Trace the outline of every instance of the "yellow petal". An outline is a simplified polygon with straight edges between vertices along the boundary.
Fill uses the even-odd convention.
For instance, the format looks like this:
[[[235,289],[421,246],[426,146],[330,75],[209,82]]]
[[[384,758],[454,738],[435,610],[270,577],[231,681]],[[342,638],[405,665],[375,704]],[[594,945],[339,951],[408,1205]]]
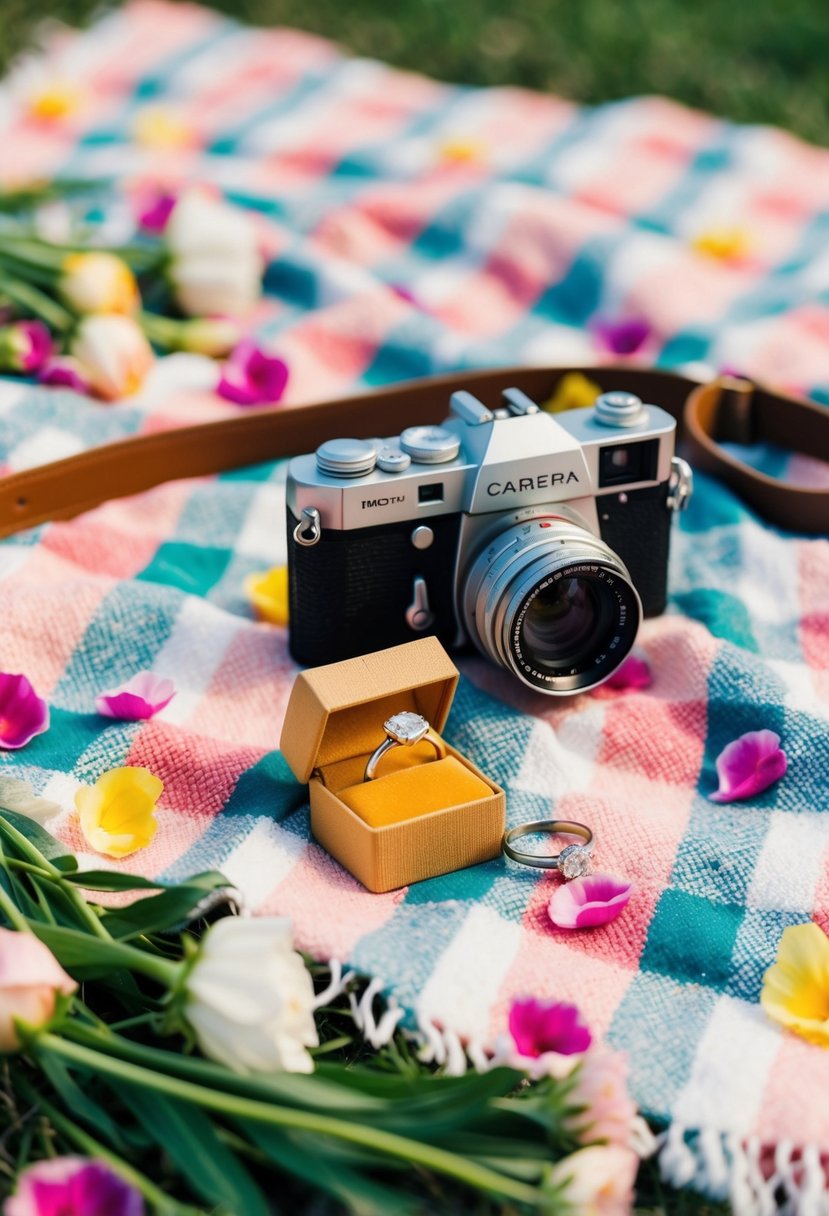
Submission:
[[[281,626],[287,626],[289,613],[288,600],[288,574],[287,567],[274,567],[268,572],[249,575],[245,580],[245,590],[259,619]]]
[[[829,1047],[829,939],[820,927],[813,923],[786,927],[782,935],[775,964],[766,972],[761,997],[761,1004],[769,1016],[813,1043]]]
[[[750,251],[751,243],[749,236],[742,228],[725,228],[711,229],[699,234],[692,243],[694,249],[711,257],[726,261],[736,261],[746,256]]]
[[[563,376],[559,381],[553,393],[549,399],[541,404],[541,408],[550,413],[562,412],[572,409],[592,406],[602,391],[600,386],[579,372],[570,372]]]
[[[189,146],[193,141],[193,132],[183,120],[171,110],[158,106],[143,108],[134,119],[133,132],[136,142],[147,148],[158,150],[173,150]]]
[[[31,116],[46,122],[56,122],[72,115],[79,109],[82,103],[82,94],[78,88],[68,83],[57,82],[31,94],[28,100],[28,109]]]
[[[452,163],[472,163],[485,160],[485,145],[483,141],[472,138],[450,138],[442,142],[439,146],[439,156],[442,161]]]
[[[113,857],[123,857],[147,845],[157,831],[157,822],[154,816],[155,804],[163,789],[163,783],[148,770],[140,767],[127,766],[111,770],[101,776],[92,788],[86,787],[77,791],[75,801],[83,833],[90,845],[98,851]]]

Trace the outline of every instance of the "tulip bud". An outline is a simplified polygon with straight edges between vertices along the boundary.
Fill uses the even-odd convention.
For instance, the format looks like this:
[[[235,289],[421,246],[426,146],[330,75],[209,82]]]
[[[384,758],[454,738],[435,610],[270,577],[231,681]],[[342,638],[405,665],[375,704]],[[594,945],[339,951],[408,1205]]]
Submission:
[[[209,926],[187,978],[183,1014],[205,1055],[240,1074],[272,1073],[280,1071],[311,1072],[314,1064],[306,1049],[319,1043],[313,1013],[313,983],[300,955],[293,948],[289,920],[269,917],[246,918],[228,917]]]
[[[129,267],[118,257],[108,252],[85,252],[68,255],[63,262],[63,273],[58,284],[59,293],[66,304],[78,313],[85,314],[110,313],[132,316],[140,307],[140,297],[136,281]]]
[[[30,373],[38,371],[52,354],[53,346],[51,335],[45,324],[37,320],[17,322],[0,328],[0,370],[17,372]]]
[[[0,1053],[18,1050],[21,1045],[15,1025],[16,1019],[38,1029],[46,1024],[54,1015],[58,994],[70,995],[78,986],[63,970],[49,949],[33,934],[0,928]]]
[[[138,325],[128,317],[112,315],[92,315],[82,319],[71,345],[71,353],[79,362],[94,392],[107,401],[129,395],[139,389],[154,360],[152,350]]]

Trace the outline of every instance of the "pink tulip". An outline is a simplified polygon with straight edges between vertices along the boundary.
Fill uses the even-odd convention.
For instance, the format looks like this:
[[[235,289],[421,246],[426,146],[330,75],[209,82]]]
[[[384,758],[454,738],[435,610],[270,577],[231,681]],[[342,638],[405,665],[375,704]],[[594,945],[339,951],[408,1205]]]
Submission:
[[[607,687],[621,691],[638,690],[649,687],[652,683],[652,677],[650,668],[646,659],[630,653],[605,682]]]
[[[49,949],[33,934],[15,931],[0,927],[0,1052],[16,1051],[21,1045],[15,1025],[16,1019],[38,1029],[54,1016],[58,994],[70,995],[78,986],[63,970]]]
[[[715,761],[719,780],[719,789],[709,795],[710,800],[722,803],[748,798],[765,790],[785,774],[787,767],[787,756],[780,746],[780,737],[773,731],[765,729],[759,731],[747,732],[726,746]]]
[[[558,1161],[550,1172],[549,1182],[552,1186],[564,1184],[564,1198],[569,1210],[582,1216],[629,1216],[633,1209],[634,1192],[633,1188],[639,1162],[637,1155],[633,1151],[612,1145],[604,1146],[594,1145],[580,1150]]]
[[[173,682],[150,671],[144,671],[138,673],[116,688],[102,692],[95,700],[95,706],[98,713],[104,716],[130,721],[149,719],[159,712],[171,701],[176,691]]]
[[[566,1003],[525,998],[513,1001],[509,1014],[508,1028],[520,1056],[536,1058],[551,1052],[561,1055],[571,1055],[586,1051],[592,1041],[590,1031],[580,1020],[580,1013],[576,1006]]]
[[[16,1192],[3,1206],[4,1216],[143,1216],[145,1208],[141,1194],[102,1162],[78,1157],[64,1156],[38,1162],[24,1170],[19,1177]]]
[[[33,737],[46,731],[49,726],[49,709],[46,701],[39,697],[27,677],[21,674],[0,673],[0,749],[18,749],[26,745]]]
[[[628,903],[632,888],[631,883],[608,874],[596,873],[580,877],[559,886],[549,902],[548,910],[551,922],[559,928],[574,929],[598,926],[610,922],[620,915]]]
[[[0,329],[0,370],[18,371],[28,374],[37,372],[50,357],[54,348],[50,332],[44,323],[38,320],[15,322]]]
[[[566,1096],[569,1110],[566,1120],[567,1127],[582,1144],[604,1143],[626,1148],[631,1146],[634,1122],[637,1118],[637,1108],[627,1092],[627,1066],[623,1056],[602,1045],[596,1045],[588,1051],[573,1074],[573,1085]]]
[[[70,356],[52,358],[41,368],[38,377],[39,383],[52,387],[63,387],[71,389],[79,393],[90,393],[90,383],[84,374],[81,364]]]
[[[248,405],[278,402],[282,398],[289,374],[287,364],[280,358],[269,355],[248,338],[237,345],[224,365],[217,389],[219,395],[240,405]]]

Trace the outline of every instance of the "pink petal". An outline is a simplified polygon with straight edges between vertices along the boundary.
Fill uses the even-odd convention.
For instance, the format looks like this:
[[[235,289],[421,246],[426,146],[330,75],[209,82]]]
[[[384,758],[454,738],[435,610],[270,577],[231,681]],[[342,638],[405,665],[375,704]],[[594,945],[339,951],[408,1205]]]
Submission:
[[[7,1200],[3,1210],[6,1216],[143,1216],[145,1209],[142,1195],[102,1162],[78,1157],[59,1157],[34,1163],[21,1173],[15,1194]]]
[[[248,338],[237,345],[224,365],[216,391],[221,396],[238,404],[246,405],[277,402],[281,399],[288,379],[289,372],[287,364],[281,358],[269,355]]]
[[[610,922],[619,916],[629,901],[633,884],[610,874],[597,873],[577,878],[558,887],[548,906],[548,913],[553,924],[560,928],[572,929],[598,926]]]
[[[716,765],[719,781],[719,789],[709,795],[710,800],[721,803],[748,798],[765,790],[785,774],[787,767],[787,756],[780,746],[780,737],[773,731],[764,729],[759,731],[747,732],[726,746],[717,758]]]
[[[591,325],[593,331],[608,351],[615,354],[627,355],[636,353],[651,335],[651,325],[643,318],[629,318],[616,321],[598,320]]]
[[[96,710],[102,715],[128,721],[149,719],[160,711],[170,702],[176,691],[173,682],[150,671],[138,673],[125,683],[115,689],[105,691],[96,698],[95,703]]]
[[[19,322],[19,327],[28,339],[29,345],[27,353],[23,357],[23,370],[30,373],[38,371],[47,361],[53,353],[54,347],[50,331],[41,320]]]
[[[142,231],[157,235],[163,232],[178,200],[176,195],[165,192],[160,192],[154,196],[144,201],[139,210],[137,218],[139,226]]]
[[[20,674],[0,673],[0,748],[9,749],[21,748],[37,735],[46,731],[49,725],[49,709],[46,701],[40,698],[25,675]]]
[[[68,995],[76,990],[77,985],[66,973],[48,947],[31,933],[0,928],[0,990],[44,985]]]
[[[510,1033],[520,1055],[535,1058],[550,1052],[566,1056],[586,1051],[592,1040],[589,1029],[581,1022],[578,1007],[564,1002],[543,1001],[532,998],[514,1000],[510,1009],[508,1023]]]
[[[652,677],[649,664],[645,659],[631,653],[625,659],[605,682],[608,687],[622,691],[643,689],[649,687],[652,683]]]
[[[66,387],[81,393],[90,393],[90,382],[82,375],[80,364],[70,357],[64,358],[57,357],[47,361],[40,370],[37,376],[39,383],[53,387]]]

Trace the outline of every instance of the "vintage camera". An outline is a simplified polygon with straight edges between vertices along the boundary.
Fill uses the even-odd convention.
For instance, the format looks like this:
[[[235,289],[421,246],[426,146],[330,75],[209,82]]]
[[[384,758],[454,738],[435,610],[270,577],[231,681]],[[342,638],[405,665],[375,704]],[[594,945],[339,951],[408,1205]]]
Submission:
[[[335,439],[290,462],[287,487],[291,654],[302,665],[320,665],[434,634],[450,649],[472,645],[534,689],[552,694],[571,693],[597,685],[612,673],[632,647],[642,615],[657,615],[665,606],[671,511],[684,505],[691,491],[691,470],[674,454],[676,425],[673,416],[627,392],[604,392],[593,406],[551,416],[519,390],[509,387],[494,411],[463,390],[452,394],[448,419],[440,426],[412,426],[397,437],[380,440]]]

